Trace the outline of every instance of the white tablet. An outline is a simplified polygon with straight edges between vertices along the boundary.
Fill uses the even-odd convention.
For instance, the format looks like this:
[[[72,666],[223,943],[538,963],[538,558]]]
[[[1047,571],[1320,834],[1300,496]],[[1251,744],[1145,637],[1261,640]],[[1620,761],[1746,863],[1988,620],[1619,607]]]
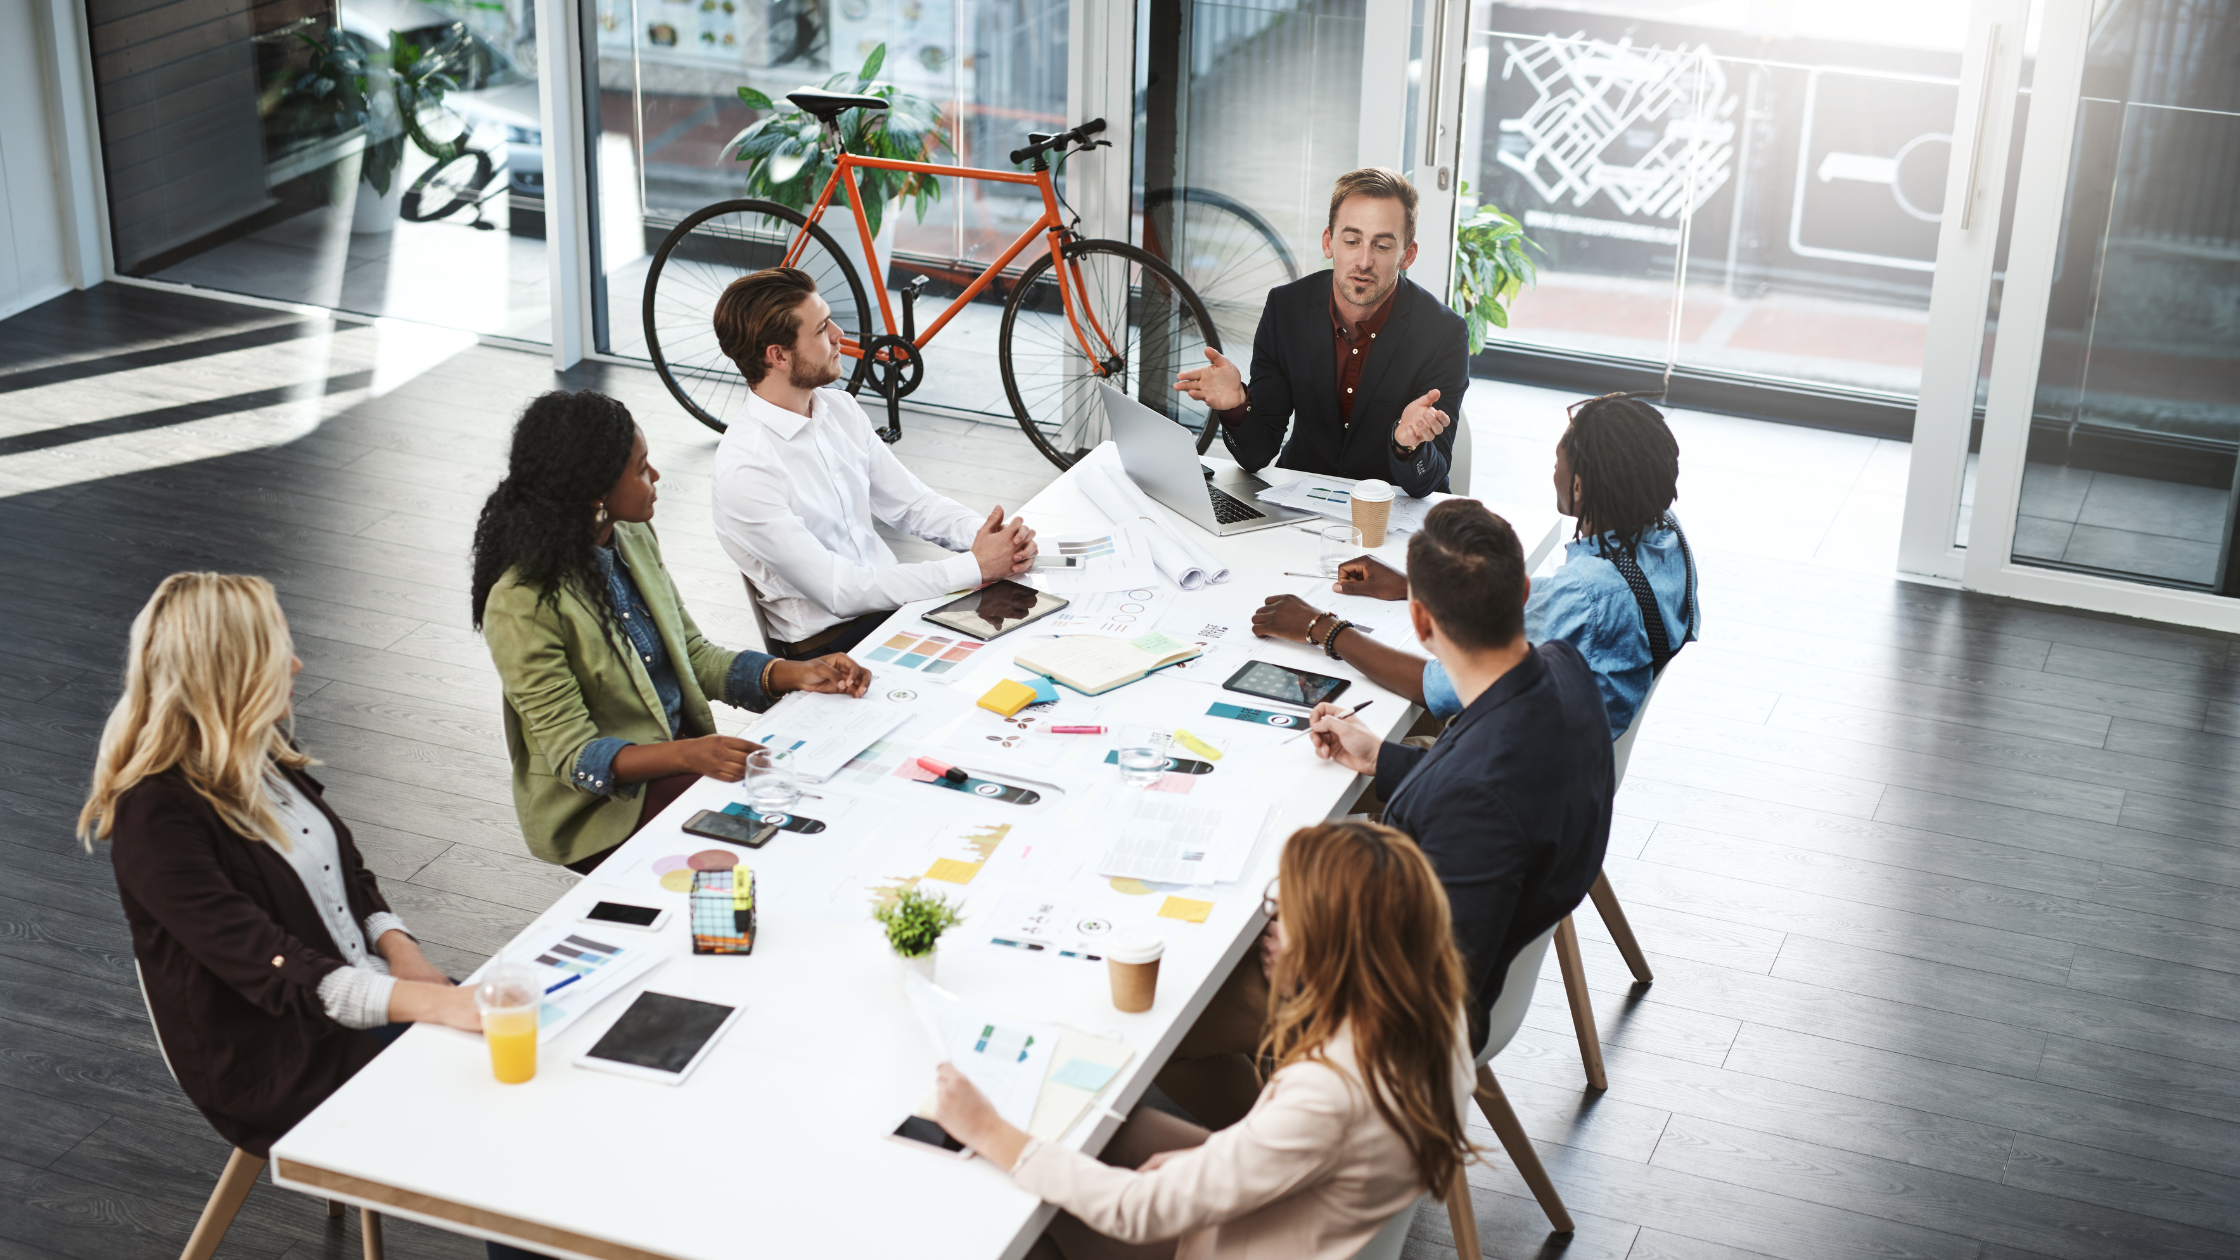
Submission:
[[[673,1085],[683,1083],[738,1016],[742,1008],[650,991],[643,991],[589,1050],[575,1060],[576,1065]]]

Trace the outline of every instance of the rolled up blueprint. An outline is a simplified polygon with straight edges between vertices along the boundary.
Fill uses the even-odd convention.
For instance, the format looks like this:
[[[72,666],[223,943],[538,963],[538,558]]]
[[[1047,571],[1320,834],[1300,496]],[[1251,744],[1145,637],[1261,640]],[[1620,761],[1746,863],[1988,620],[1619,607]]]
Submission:
[[[1185,590],[1195,590],[1207,584],[1227,581],[1231,571],[1194,540],[1183,535],[1126,474],[1118,459],[1116,447],[1107,444],[1096,449],[1075,467],[1081,492],[1115,525],[1125,527],[1140,520],[1142,527],[1134,532],[1144,542],[1156,568]]]

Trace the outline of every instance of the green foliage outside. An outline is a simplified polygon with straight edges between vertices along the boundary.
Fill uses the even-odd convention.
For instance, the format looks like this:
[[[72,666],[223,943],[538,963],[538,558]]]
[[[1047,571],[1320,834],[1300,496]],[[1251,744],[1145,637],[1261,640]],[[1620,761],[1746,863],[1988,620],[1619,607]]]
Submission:
[[[444,143],[429,137],[422,124],[423,115],[435,111],[446,93],[459,88],[443,49],[425,49],[393,31],[385,49],[354,33],[332,28],[323,39],[302,33],[297,36],[311,51],[310,65],[288,85],[280,104],[292,134],[333,134],[361,127],[366,135],[360,176],[384,197],[402,161],[406,141],[440,162],[455,157],[465,136]]]
[[[821,193],[837,157],[824,149],[819,121],[786,102],[777,102],[754,88],[742,86],[736,90],[744,105],[767,114],[728,142],[736,161],[747,164],[747,194],[805,212]],[[936,151],[951,147],[938,103],[903,93],[892,84],[874,84],[887,52],[884,43],[875,48],[859,71],[835,74],[821,86],[827,92],[876,95],[891,102],[885,111],[850,109],[837,118],[844,149],[859,156],[918,162],[934,161]],[[879,232],[887,202],[897,198],[910,199],[920,223],[941,189],[936,177],[889,170],[857,169],[854,174],[864,196],[864,215],[874,236]]]
[[[914,887],[904,889],[874,910],[874,917],[884,928],[888,941],[897,954],[905,958],[923,957],[933,951],[941,934],[961,921],[961,908],[942,895],[928,893]]]
[[[1536,266],[1525,250],[1542,248],[1524,235],[1521,223],[1492,204],[1485,204],[1457,229],[1453,305],[1466,317],[1469,353],[1475,355],[1485,348],[1488,328],[1508,328],[1507,306],[1525,285],[1536,282]],[[1467,196],[1467,183],[1460,189]]]

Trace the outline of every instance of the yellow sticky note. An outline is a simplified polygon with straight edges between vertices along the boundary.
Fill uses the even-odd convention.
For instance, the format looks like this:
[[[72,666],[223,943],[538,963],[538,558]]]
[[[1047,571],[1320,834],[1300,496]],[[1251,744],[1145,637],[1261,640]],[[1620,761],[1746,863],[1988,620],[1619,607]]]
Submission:
[[[1178,728],[1174,733],[1173,739],[1189,750],[1210,761],[1219,761],[1223,754],[1213,746],[1185,730]]]
[[[977,700],[977,705],[1007,718],[1014,715],[1037,698],[1035,689],[1015,680],[1005,679],[999,681]]]
[[[982,864],[965,862],[949,858],[936,859],[924,877],[956,884],[969,884],[979,872]]]
[[[1157,913],[1159,917],[1166,917],[1193,923],[1204,923],[1213,907],[1213,902],[1168,896]]]

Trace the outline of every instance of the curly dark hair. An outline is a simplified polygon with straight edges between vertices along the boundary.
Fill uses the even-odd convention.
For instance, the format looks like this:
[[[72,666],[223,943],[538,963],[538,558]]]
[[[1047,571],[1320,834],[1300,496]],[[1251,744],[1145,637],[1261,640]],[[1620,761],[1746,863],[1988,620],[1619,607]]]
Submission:
[[[1587,400],[1573,406],[1570,425],[1558,443],[1581,487],[1574,508],[1582,530],[1591,525],[1598,533],[1598,550],[1608,550],[1601,537],[1615,533],[1619,547],[1631,555],[1645,534],[1659,525],[1677,496],[1678,446],[1660,412],[1643,400],[1651,395],[1616,393]]]
[[[529,401],[514,429],[507,473],[481,509],[473,540],[472,625],[480,631],[489,594],[509,570],[518,570],[519,580],[538,589],[540,603],[555,603],[563,586],[573,585],[586,594],[605,622],[613,620],[609,601],[593,593],[604,590],[595,548],[598,530],[593,507],[625,473],[635,444],[636,423],[622,402],[596,391],[550,391]]]

